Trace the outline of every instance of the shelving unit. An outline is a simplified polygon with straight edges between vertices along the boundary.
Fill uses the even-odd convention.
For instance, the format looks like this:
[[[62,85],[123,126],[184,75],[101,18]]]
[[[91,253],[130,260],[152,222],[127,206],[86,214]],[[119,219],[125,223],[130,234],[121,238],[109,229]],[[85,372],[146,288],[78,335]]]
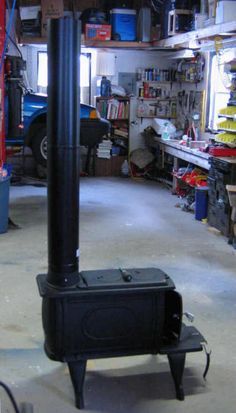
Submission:
[[[176,119],[176,99],[172,100],[172,99],[146,99],[139,98],[140,104],[138,104],[137,109],[137,117],[140,118],[155,118],[157,117],[163,119]],[[161,102],[166,102],[166,104],[161,104]],[[147,103],[142,103],[142,101],[146,102]]]
[[[153,99],[162,98],[171,98],[172,82],[170,81],[162,81],[156,80],[158,81],[140,80],[142,81],[137,81],[137,89],[136,93],[139,98],[149,99],[149,98]]]
[[[226,124],[224,126],[221,121],[218,125],[218,131],[220,132],[224,132],[223,134],[221,133],[215,136],[215,141],[221,143],[223,143],[227,145],[232,148],[236,148],[236,112],[235,114],[236,109],[235,104],[226,108],[222,109],[223,114],[222,112],[218,115],[220,119],[224,118],[227,120],[222,122]],[[224,113],[233,108],[235,108],[231,111],[235,113]],[[235,73],[234,76],[236,76]]]
[[[183,63],[181,65],[181,71],[176,71],[176,79],[175,81],[181,84],[184,83],[188,83],[197,85],[199,83],[203,80],[203,71],[201,63],[197,61],[192,61],[188,59],[184,59]]]
[[[137,80],[137,99],[138,103],[137,108],[137,117],[142,119],[145,118],[151,118],[158,117],[164,119],[176,119],[177,101],[176,96],[172,96],[172,80]],[[167,70],[162,72],[168,72],[168,77],[172,74]]]
[[[99,111],[101,116],[109,120],[111,124],[111,135],[110,137],[113,142],[120,141],[120,145],[122,149],[122,153],[128,153],[129,143],[129,121],[130,101],[129,97],[120,97],[116,96],[112,97],[105,97],[98,96],[96,99],[96,106]]]
[[[129,118],[129,98],[127,97],[102,97],[98,96],[100,97],[96,97],[96,106],[101,116],[109,120],[109,121],[120,120],[118,121],[126,120],[126,122]]]

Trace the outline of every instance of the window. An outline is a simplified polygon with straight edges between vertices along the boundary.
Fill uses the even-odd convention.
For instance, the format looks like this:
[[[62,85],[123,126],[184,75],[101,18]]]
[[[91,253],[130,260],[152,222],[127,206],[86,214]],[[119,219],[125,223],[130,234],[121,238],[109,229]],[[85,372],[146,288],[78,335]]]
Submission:
[[[38,77],[37,82],[38,92],[46,93],[48,81],[47,62],[47,52],[38,52]]]
[[[234,59],[234,52],[232,49],[222,51],[222,54],[212,56],[212,62],[210,74],[210,95],[209,118],[209,125],[208,125],[210,129],[217,130],[218,116],[220,109],[226,107],[230,96],[230,86],[231,82],[230,75],[225,72],[224,68],[224,64]]]
[[[81,103],[91,104],[91,54],[87,53],[85,53],[80,55],[80,77],[81,93],[80,100],[81,98]]]
[[[91,55],[87,53],[88,54],[80,54],[80,76],[81,98],[81,102],[84,103],[90,104],[91,100]],[[43,93],[47,93],[48,78],[47,65],[47,58],[48,60],[47,52],[41,51],[38,54],[38,67],[37,86],[38,92]]]

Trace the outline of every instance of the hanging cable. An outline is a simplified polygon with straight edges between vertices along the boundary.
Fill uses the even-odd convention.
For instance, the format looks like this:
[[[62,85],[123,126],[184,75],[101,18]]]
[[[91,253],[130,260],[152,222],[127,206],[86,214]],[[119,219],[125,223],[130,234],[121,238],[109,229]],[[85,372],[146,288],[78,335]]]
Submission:
[[[153,9],[154,9],[155,12],[159,13],[161,8],[163,5],[164,1],[158,0],[151,0],[151,4]]]
[[[18,45],[17,44],[9,34],[8,33],[8,37],[11,42],[17,50],[20,55],[21,59],[23,59],[23,56],[21,51]]]
[[[0,381],[0,386],[3,387],[9,398],[14,408],[15,412],[16,413],[20,413],[20,411],[18,407],[14,397],[13,394],[8,386],[4,383]]]

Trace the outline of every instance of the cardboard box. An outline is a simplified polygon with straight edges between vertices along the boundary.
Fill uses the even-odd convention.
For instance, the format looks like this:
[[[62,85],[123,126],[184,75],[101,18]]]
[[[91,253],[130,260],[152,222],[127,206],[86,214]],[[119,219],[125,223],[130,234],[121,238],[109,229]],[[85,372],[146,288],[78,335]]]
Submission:
[[[20,7],[20,16],[21,20],[28,20],[37,19],[38,15],[38,14],[41,10],[41,7],[39,6],[31,6],[29,7]]]
[[[216,14],[215,23],[218,24],[236,20],[235,19],[236,13],[236,2],[231,0],[232,1],[219,1],[217,4],[216,10]]]
[[[48,36],[47,35],[47,21],[48,19],[57,18],[63,17],[64,13],[64,5],[63,0],[41,0],[42,18],[41,33],[42,37]]]
[[[122,164],[127,157],[128,156],[113,156],[109,159],[104,159],[96,157],[95,162],[95,176],[121,176],[121,168]]]
[[[87,39],[94,40],[98,40],[107,41],[111,39],[111,25],[90,24],[86,24],[85,27],[85,38]]]

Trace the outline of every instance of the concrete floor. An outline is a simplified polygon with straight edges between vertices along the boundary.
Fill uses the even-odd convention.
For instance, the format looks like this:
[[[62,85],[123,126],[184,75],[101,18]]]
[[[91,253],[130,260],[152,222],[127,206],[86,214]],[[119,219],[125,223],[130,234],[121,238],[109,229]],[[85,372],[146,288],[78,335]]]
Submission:
[[[207,338],[212,349],[212,364],[206,383],[202,378],[205,362],[204,353],[188,354],[184,378],[186,400],[182,402],[175,400],[173,385],[166,356],[150,356],[89,361],[85,385],[86,412],[127,413],[200,413],[235,413],[236,397],[235,385],[236,369],[236,331],[235,327],[236,315],[236,253],[223,237],[209,231],[207,226],[195,220],[193,215],[174,207],[178,199],[157,183],[137,182],[126,179],[110,179],[86,178],[81,181],[81,224],[80,229],[81,269],[90,269],[116,267],[141,267],[156,266],[168,273],[174,280],[183,297],[185,309],[195,314],[195,324]],[[76,413],[72,387],[66,366],[46,359],[43,349],[43,336],[41,322],[41,303],[35,281],[36,274],[47,271],[46,188],[28,187],[11,188],[10,216],[21,228],[0,236],[0,259],[1,265],[0,286],[1,290],[0,309],[0,380],[4,380],[11,386],[18,401],[28,401],[34,403],[35,413]],[[9,404],[1,391],[2,412],[12,412]]]

